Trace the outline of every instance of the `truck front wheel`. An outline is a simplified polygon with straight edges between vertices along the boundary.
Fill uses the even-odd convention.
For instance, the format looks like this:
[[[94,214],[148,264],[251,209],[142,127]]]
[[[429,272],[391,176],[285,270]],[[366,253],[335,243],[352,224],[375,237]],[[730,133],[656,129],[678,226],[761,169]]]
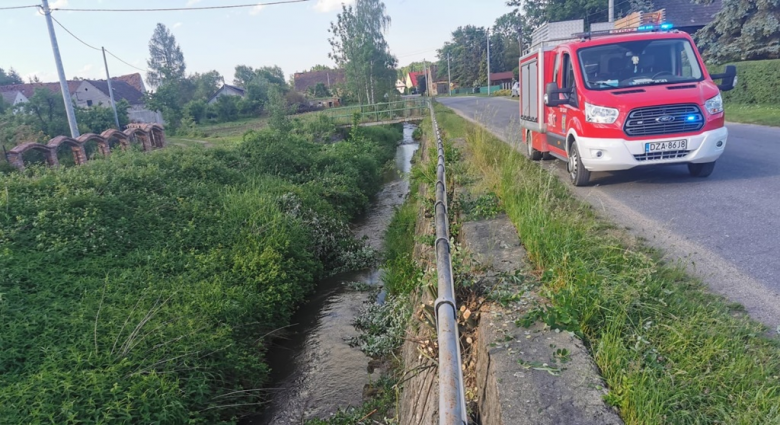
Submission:
[[[716,162],[712,161],[714,162],[693,164],[693,163],[688,164],[688,169],[691,176],[698,177],[707,177],[711,175],[714,169],[715,163]]]
[[[590,179],[590,171],[586,169],[582,163],[577,143],[575,140],[569,150],[569,154],[568,169],[573,186],[584,186],[588,184]]]
[[[534,161],[538,161],[542,159],[542,153],[534,148],[532,144],[532,136],[530,132],[526,136],[527,157]]]

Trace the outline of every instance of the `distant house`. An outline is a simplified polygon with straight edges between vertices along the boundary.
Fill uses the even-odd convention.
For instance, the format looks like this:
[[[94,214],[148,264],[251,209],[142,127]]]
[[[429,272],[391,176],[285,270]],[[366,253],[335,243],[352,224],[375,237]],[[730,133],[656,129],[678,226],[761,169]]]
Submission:
[[[406,77],[406,87],[409,89],[415,88],[417,87],[419,82],[419,78],[423,76],[425,74],[422,72],[409,72]]]
[[[211,99],[207,102],[211,104],[215,103],[219,97],[224,96],[238,96],[243,98],[245,94],[245,90],[239,87],[225,84],[211,97]]]
[[[658,24],[666,22],[672,24],[675,29],[693,34],[714,20],[716,14],[723,9],[723,0],[713,0],[711,4],[697,4],[689,0],[654,0],[655,11],[646,13],[638,12],[633,13],[612,23],[591,23],[591,31],[630,28],[634,28],[640,25]]]
[[[514,74],[510,70],[506,72],[492,73],[490,75],[490,84],[493,86],[497,85],[501,85],[503,89],[510,89],[514,81]]]
[[[403,81],[400,79],[399,78],[396,82],[395,86],[398,91],[403,94],[405,92],[406,86],[405,81]]]
[[[341,106],[341,99],[332,95],[331,97],[320,98],[308,99],[307,102],[310,108],[330,108],[337,107]]]
[[[14,90],[16,91],[1,92],[2,98],[5,103],[13,106],[22,103],[27,102],[28,98],[19,90]]]
[[[116,77],[111,80],[119,80],[123,81],[131,86],[135,88],[142,93],[146,93],[146,89],[144,85],[142,77],[139,73],[130,74]]]
[[[665,10],[665,17],[666,21],[673,24],[678,30],[694,33],[714,20],[715,15],[723,8],[723,0],[715,0],[710,4],[696,4],[689,0],[653,0],[654,9],[661,10]]]
[[[144,88],[139,74],[132,74],[111,79],[115,102],[126,100],[130,106],[128,110],[128,116],[131,122],[151,124],[163,124],[162,115],[158,112],[146,109],[144,96],[144,92],[137,88]],[[97,106],[110,107],[110,95],[107,80],[73,80],[66,82],[72,99],[78,107],[87,108]],[[5,99],[14,96],[16,104],[25,103],[32,97],[36,89],[43,88],[55,93],[61,93],[60,83],[30,83],[6,86],[0,86],[0,91]]]
[[[294,75],[294,88],[296,92],[303,94],[307,94],[310,89],[314,89],[320,82],[327,88],[332,91],[335,85],[341,84],[345,82],[345,74],[343,70],[337,69],[335,70],[327,70],[296,73]]]

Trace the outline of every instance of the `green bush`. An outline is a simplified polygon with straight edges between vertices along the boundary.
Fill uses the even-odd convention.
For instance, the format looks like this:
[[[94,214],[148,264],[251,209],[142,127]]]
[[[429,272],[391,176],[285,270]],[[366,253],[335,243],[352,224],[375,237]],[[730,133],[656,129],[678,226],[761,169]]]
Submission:
[[[507,97],[511,96],[511,90],[507,89],[504,89],[492,92],[491,91],[491,96],[500,96]]]
[[[240,149],[166,149],[151,153],[119,152],[106,161],[96,161],[81,167],[50,169],[33,167],[25,172],[0,175],[0,303],[0,413],[1,423],[123,423],[200,424],[231,423],[263,401],[262,388],[269,374],[263,359],[266,341],[261,336],[288,324],[292,314],[321,277],[333,272],[361,267],[372,259],[370,252],[350,235],[347,219],[355,216],[357,208],[344,211],[341,198],[324,196],[328,185],[320,181],[323,158],[331,158],[340,165],[326,170],[331,179],[344,179],[342,187],[349,199],[368,199],[376,188],[389,143],[355,138],[329,147],[308,143],[288,134],[252,133]],[[281,148],[293,150],[298,159],[273,146],[274,137]],[[365,179],[371,184],[355,185],[357,179]],[[354,154],[361,158],[349,166]]]
[[[774,105],[778,105],[778,101],[776,93],[780,92],[780,60],[764,60],[760,61],[751,61],[734,63],[738,71],[738,82],[734,90],[723,93],[724,100],[728,103],[745,104]],[[719,66],[710,68],[710,73],[719,73],[723,71],[724,66]]]

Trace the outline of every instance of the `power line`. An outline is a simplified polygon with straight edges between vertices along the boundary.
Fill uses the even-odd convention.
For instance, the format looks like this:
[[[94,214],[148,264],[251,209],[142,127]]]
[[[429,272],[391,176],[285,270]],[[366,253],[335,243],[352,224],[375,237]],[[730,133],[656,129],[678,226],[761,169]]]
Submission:
[[[126,65],[140,71],[144,72],[148,72],[150,70],[140,68],[129,63],[120,58],[107,49],[106,48],[106,52],[110,54],[113,57]]]
[[[62,11],[91,12],[157,12],[180,11],[210,10],[221,9],[249,8],[250,7],[267,6],[284,4],[308,2],[312,0],[282,0],[272,2],[244,4],[231,5],[213,6],[187,7],[183,8],[168,8],[146,9],[96,9],[74,8],[57,8],[51,10]]]
[[[72,37],[87,47],[94,50],[99,51],[103,49],[98,48],[87,43],[77,36],[63,25],[62,23],[52,16],[53,21],[55,22]],[[138,70],[145,72],[149,70],[137,67],[125,61],[117,56],[107,49],[104,50],[113,57],[126,65]]]
[[[4,7],[0,7],[0,10],[12,10],[17,9],[34,8],[38,8],[41,6],[36,4],[36,5],[16,6]]]
[[[56,23],[71,36],[83,44],[87,47],[94,50],[102,50],[100,49],[95,47],[85,42],[78,37],[69,30],[55,18],[52,15],[52,20]]]

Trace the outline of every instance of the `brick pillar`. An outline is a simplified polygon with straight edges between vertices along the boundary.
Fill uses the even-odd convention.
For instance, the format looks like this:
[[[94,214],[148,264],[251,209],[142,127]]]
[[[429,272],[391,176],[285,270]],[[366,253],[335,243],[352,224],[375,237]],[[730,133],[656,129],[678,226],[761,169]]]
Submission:
[[[108,141],[104,142],[98,142],[98,148],[100,153],[105,157],[109,156],[111,152],[110,153],[110,148],[108,142]]]
[[[23,159],[21,154],[14,152],[10,152],[12,153],[8,153],[7,158],[8,162],[19,170],[21,171],[25,169],[25,167]]]
[[[49,165],[49,166],[54,167],[59,166],[59,162],[57,156],[57,150],[55,149],[50,149],[48,150],[47,161]]]
[[[77,166],[78,165],[82,165],[86,163],[87,159],[85,150],[83,146],[79,145],[80,146],[72,146],[71,149],[74,156],[74,160]]]

